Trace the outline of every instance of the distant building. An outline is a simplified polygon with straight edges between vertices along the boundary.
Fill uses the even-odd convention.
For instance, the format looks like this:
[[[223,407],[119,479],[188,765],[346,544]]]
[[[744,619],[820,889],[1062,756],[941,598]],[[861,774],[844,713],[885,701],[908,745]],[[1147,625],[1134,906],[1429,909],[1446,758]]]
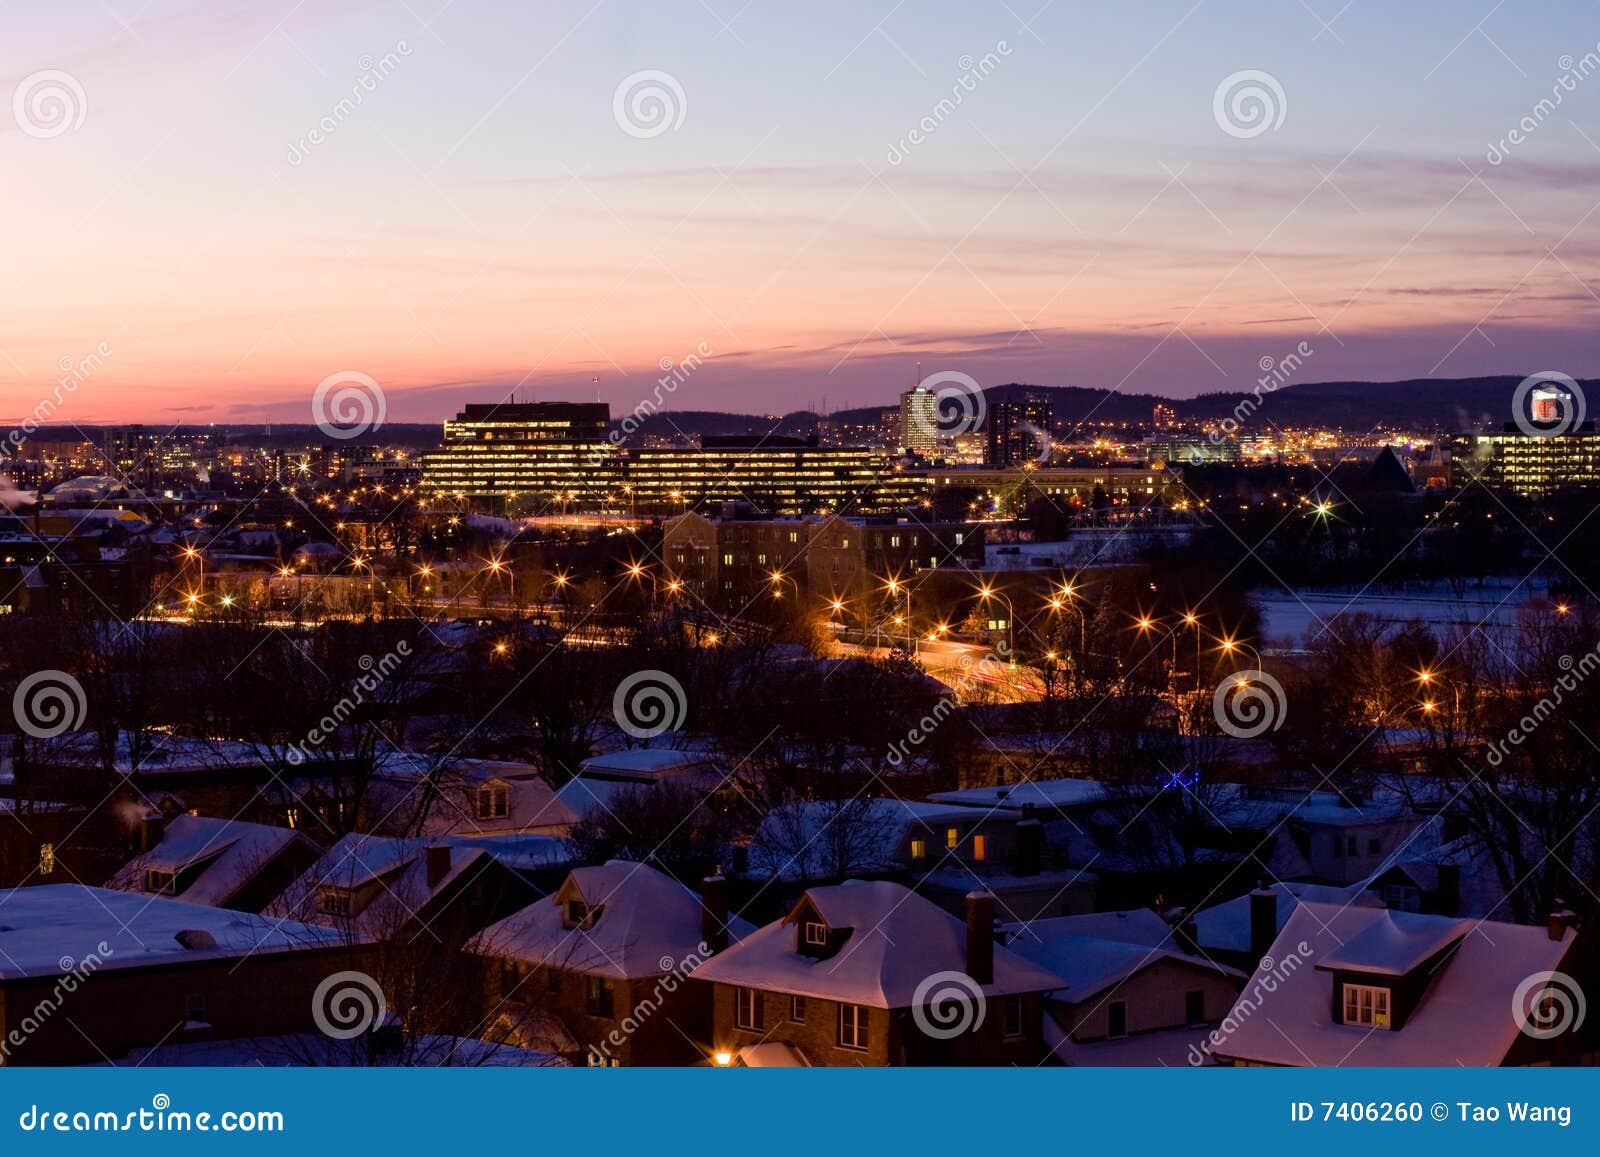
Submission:
[[[1500,432],[1459,436],[1452,448],[1452,462],[1459,476],[1476,477],[1489,486],[1504,488],[1527,498],[1540,499],[1564,487],[1591,487],[1600,484],[1600,434],[1592,423],[1586,423],[1566,433],[1527,433],[1512,425]]]
[[[148,895],[170,897],[187,903],[259,913],[318,858],[319,849],[303,834],[287,828],[183,814],[172,819],[162,832],[159,819],[151,821],[160,841],[124,866],[108,884],[111,889]]]
[[[920,477],[899,470],[889,452],[858,446],[828,446],[781,436],[704,436],[699,447],[623,445],[609,429],[609,407],[602,403],[468,405],[455,420],[445,423],[443,448],[423,455],[422,489],[440,496],[461,496],[492,508],[621,510],[643,515],[671,514],[743,501],[768,514],[843,512],[873,514],[900,511],[923,497],[927,487]]]
[[[928,457],[934,456],[939,447],[937,393],[921,385],[900,394],[899,424],[901,448],[909,452]]]
[[[985,422],[987,441],[986,461],[989,466],[1014,466],[1047,460],[1051,443],[1052,408],[1048,400],[1035,397],[1025,397],[1020,399],[989,402]]]
[[[1157,434],[1174,429],[1178,426],[1178,416],[1174,407],[1164,403],[1158,403],[1153,407],[1152,416],[1152,428]]]

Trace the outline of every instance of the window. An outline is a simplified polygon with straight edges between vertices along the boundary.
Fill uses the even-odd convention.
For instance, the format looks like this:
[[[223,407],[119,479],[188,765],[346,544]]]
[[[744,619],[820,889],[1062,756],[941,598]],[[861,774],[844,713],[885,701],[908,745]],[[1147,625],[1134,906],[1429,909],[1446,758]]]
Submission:
[[[1019,996],[1009,996],[1004,999],[1002,1009],[1003,1030],[1006,1037],[1019,1037],[1023,1035],[1023,998]]]
[[[974,861],[982,862],[986,859],[987,849],[987,837],[983,834],[977,834],[973,836],[972,845],[972,857]]]
[[[964,544],[965,536],[964,532],[957,532],[954,537],[955,545],[959,547]]]
[[[1204,990],[1194,989],[1186,992],[1185,999],[1185,1023],[1191,1027],[1206,1024]]]
[[[1357,854],[1357,839],[1353,836],[1346,837],[1345,846],[1346,855],[1352,857]]]
[[[156,895],[176,895],[176,873],[169,871],[154,869],[147,869],[145,873],[145,892]]]
[[[898,535],[892,535],[890,538],[890,545],[894,548],[899,548],[901,545],[901,537]]]
[[[336,887],[323,887],[318,889],[318,910],[324,914],[338,916],[350,916],[352,912],[352,894],[348,889]]]
[[[503,818],[508,815],[508,786],[503,783],[489,783],[478,787],[476,794],[476,818],[480,820]]]
[[[1368,1025],[1386,1029],[1389,1025],[1389,990],[1385,988],[1345,983],[1344,988],[1344,1021],[1348,1024]]]
[[[53,874],[56,864],[54,843],[44,843],[40,845],[39,860],[39,875],[48,876]]]
[[[608,1059],[596,1049],[591,1048],[586,1055],[586,1062],[588,1067],[620,1067],[619,1059],[614,1057]]]
[[[960,836],[959,829],[955,827],[947,827],[945,835],[945,845],[947,849],[954,849],[958,845]]]
[[[790,543],[798,543],[799,539],[798,531],[790,531],[788,537]]]
[[[1381,842],[1379,838],[1374,837],[1369,839],[1368,844],[1368,853],[1372,855],[1376,855],[1381,853]]]
[[[592,975],[587,977],[586,998],[586,1012],[591,1016],[609,1018],[613,1016],[612,1001],[612,984],[608,979]]]
[[[1393,910],[1409,912],[1421,912],[1421,898],[1420,891],[1410,884],[1387,884],[1384,889],[1385,902],[1387,907]]]
[[[826,946],[828,942],[827,928],[825,924],[817,921],[806,921],[803,925],[804,943],[809,946]]]
[[[548,992],[553,993],[560,993],[562,986],[562,974],[561,970],[554,968],[546,968],[546,987]]]
[[[577,926],[583,924],[588,917],[588,907],[585,901],[580,899],[567,901],[566,920],[567,926]]]
[[[919,838],[914,838],[911,842],[911,856],[913,860],[924,860],[927,855],[927,843],[925,839]]]
[[[740,987],[735,989],[735,1026],[740,1029],[750,1031],[761,1031],[761,1017],[760,994],[754,989]]]
[[[806,1018],[806,998],[802,996],[792,996],[789,1019],[796,1023],[804,1023]]]
[[[734,565],[734,555],[731,553],[725,553],[722,557],[722,564],[725,566],[730,566]]]
[[[866,1050],[869,1044],[869,1009],[863,1006],[851,1004],[839,1004],[838,1047],[849,1049]]]
[[[189,1029],[197,1029],[210,1027],[208,1019],[208,1003],[206,995],[202,993],[192,993],[186,995],[184,999],[184,1028]]]
[[[1119,1038],[1127,1035],[1127,1002],[1123,1000],[1110,1002],[1108,1009],[1108,1036],[1112,1038]]]

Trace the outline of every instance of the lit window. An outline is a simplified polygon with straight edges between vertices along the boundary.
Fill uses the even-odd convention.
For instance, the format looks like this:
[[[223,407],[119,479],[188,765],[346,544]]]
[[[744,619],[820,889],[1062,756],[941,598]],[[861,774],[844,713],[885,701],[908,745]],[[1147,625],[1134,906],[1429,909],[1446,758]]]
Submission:
[[[1367,1025],[1380,1028],[1389,1028],[1389,990],[1385,988],[1345,983],[1344,988],[1344,1021],[1348,1024]]]
[[[959,842],[959,829],[955,827],[947,827],[945,835],[945,845],[947,849],[952,849],[956,848]]]
[[[869,1009],[863,1006],[851,1004],[839,1004],[838,1044],[841,1048],[863,1050],[868,1049],[869,1039]]]
[[[40,845],[39,860],[39,874],[44,877],[53,874],[56,866],[55,848],[53,843],[44,843]]]
[[[740,1029],[750,1031],[761,1031],[760,993],[753,989],[740,987],[735,989],[735,1026]]]
[[[917,838],[911,841],[911,855],[914,860],[922,860],[926,858],[927,854],[927,843],[925,839]]]
[[[476,818],[482,820],[504,818],[508,813],[508,786],[503,783],[491,783],[480,786],[476,793]]]
[[[978,834],[973,837],[972,846],[972,858],[976,861],[980,862],[986,860],[987,842],[987,837],[982,834]]]

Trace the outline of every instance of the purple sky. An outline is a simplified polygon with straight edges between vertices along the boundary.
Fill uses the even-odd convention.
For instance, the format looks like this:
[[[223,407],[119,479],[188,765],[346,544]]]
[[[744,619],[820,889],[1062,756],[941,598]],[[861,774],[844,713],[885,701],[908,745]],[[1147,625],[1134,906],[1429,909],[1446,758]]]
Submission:
[[[357,370],[381,383],[390,420],[436,421],[469,397],[601,398],[624,410],[651,394],[662,362],[710,350],[667,407],[765,412],[885,403],[922,373],[960,369],[986,385],[1015,380],[1181,394],[1250,386],[1262,361],[1311,345],[1300,380],[1600,371],[1593,339],[1600,226],[1600,12],[1575,0],[1540,5],[1538,21],[1495,3],[1186,2],[1127,5],[828,2],[806,5],[384,2],[111,3],[8,5],[0,134],[8,258],[0,289],[0,414],[15,421],[47,404],[53,421],[309,420],[313,389],[330,374]]]

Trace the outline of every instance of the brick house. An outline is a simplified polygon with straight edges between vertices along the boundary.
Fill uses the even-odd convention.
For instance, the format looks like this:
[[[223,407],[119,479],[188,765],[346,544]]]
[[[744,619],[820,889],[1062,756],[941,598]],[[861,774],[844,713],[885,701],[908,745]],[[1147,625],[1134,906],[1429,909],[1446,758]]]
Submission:
[[[166,898],[73,885],[46,885],[0,892],[0,1064],[49,1065],[97,1063],[157,1045],[315,1032],[313,992],[332,973],[362,965],[363,956],[329,930]]]
[[[702,1064],[711,1053],[709,992],[686,979],[692,968],[753,928],[745,921],[728,916],[726,883],[720,877],[707,880],[701,897],[663,873],[641,863],[616,861],[572,871],[555,893],[486,928],[469,949],[486,959],[486,1023],[494,1024],[496,1037],[598,1066]]]
[[[966,924],[899,884],[886,881],[848,881],[837,886],[808,889],[785,917],[764,927],[696,969],[692,978],[712,988],[714,1058],[720,1063],[818,1065],[1036,1064],[1045,1056],[1043,994],[1062,985],[1060,978],[995,943],[993,895],[970,893]]]

